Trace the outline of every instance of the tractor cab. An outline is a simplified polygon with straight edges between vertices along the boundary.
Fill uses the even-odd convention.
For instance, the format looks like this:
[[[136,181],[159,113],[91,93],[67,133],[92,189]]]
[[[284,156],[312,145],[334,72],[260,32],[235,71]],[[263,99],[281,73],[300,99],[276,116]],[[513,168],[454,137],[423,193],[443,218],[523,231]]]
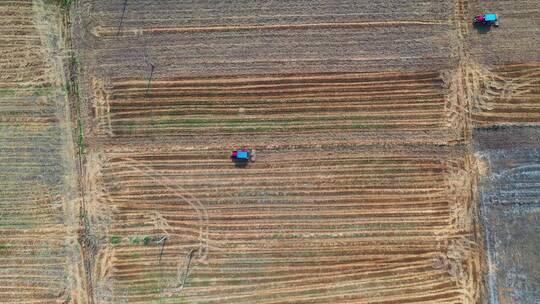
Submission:
[[[487,14],[478,15],[473,18],[473,24],[478,25],[493,25],[498,26],[498,19],[497,14],[493,13],[485,13]]]
[[[255,160],[255,150],[244,147],[245,148],[233,150],[231,154],[231,159],[237,164],[246,164],[250,162],[254,162]]]

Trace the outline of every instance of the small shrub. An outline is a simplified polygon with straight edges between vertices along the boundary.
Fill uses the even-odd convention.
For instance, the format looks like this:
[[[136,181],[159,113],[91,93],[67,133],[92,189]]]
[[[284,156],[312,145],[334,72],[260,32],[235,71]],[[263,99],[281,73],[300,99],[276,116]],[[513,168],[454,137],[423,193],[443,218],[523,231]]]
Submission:
[[[117,245],[121,243],[122,239],[120,236],[111,236],[110,239],[110,243],[113,245]]]
[[[145,236],[143,239],[144,246],[145,245],[149,245],[152,240],[153,239],[149,236]]]
[[[56,1],[61,7],[65,9],[65,8],[69,8],[70,5],[73,4],[74,0],[56,0]]]

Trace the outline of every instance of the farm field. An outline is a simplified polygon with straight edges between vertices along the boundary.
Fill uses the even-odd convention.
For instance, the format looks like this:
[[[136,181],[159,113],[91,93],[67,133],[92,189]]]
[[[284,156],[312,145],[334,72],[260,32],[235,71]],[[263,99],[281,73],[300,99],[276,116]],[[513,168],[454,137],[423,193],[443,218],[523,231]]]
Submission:
[[[534,303],[540,296],[540,289],[537,283],[540,278],[540,274],[536,265],[540,262],[537,254],[540,244],[539,238],[540,216],[538,186],[540,175],[540,167],[538,163],[540,133],[537,128],[521,128],[517,130],[503,128],[488,134],[484,130],[479,131],[476,137],[477,144],[484,161],[489,164],[489,171],[482,177],[480,190],[482,194],[481,206],[485,223],[487,248],[487,258],[490,269],[487,277],[486,284],[489,297],[492,303]],[[495,144],[492,137],[496,137],[496,141],[504,141],[506,145]]]
[[[480,220],[483,229],[486,267],[485,276],[486,302],[491,303],[534,303],[540,301],[536,254],[538,247],[538,194],[536,190],[538,177],[538,132],[540,101],[539,90],[540,85],[539,60],[538,17],[534,16],[540,3],[536,1],[503,1],[491,2],[463,2],[468,9],[476,12],[491,11],[499,13],[501,21],[500,27],[488,29],[469,28],[464,36],[468,53],[464,62],[466,95],[470,101],[471,119],[479,129],[474,132],[475,149],[481,160],[479,188]]]
[[[63,303],[70,300],[77,300],[78,280],[78,260],[77,233],[79,212],[76,202],[77,195],[75,185],[76,173],[72,164],[73,154],[70,148],[71,142],[67,100],[60,77],[63,73],[57,74],[58,57],[51,56],[58,46],[52,43],[60,34],[55,22],[55,12],[40,1],[1,1],[0,6],[0,55],[0,152],[0,266],[0,303]]]
[[[493,1],[444,0],[270,1],[79,0],[75,1],[13,0],[0,2],[0,129],[0,236],[0,303],[169,303],[173,304],[398,303],[533,303],[540,300],[536,257],[538,224],[538,131],[540,116],[539,0]],[[501,26],[482,29],[471,24],[472,15],[490,10],[499,13]],[[256,161],[241,167],[230,160],[230,150],[246,146],[256,150]]]
[[[419,72],[414,73],[367,73],[282,75],[277,76],[259,75],[240,77],[162,79],[153,82],[151,91],[147,91],[147,81],[132,79],[113,80],[110,87],[105,90],[103,99],[98,99],[100,106],[96,108],[98,123],[96,127],[98,136],[116,139],[160,136],[193,137],[203,136],[226,137],[240,135],[262,143],[273,141],[272,137],[277,136],[282,140],[291,134],[326,137],[344,137],[353,132],[375,133],[380,137],[406,134],[417,140],[446,143],[460,138],[459,133],[450,131],[452,127],[444,95],[444,84],[438,72]]]
[[[479,207],[478,178],[484,163],[475,157],[474,128],[538,124],[539,114],[538,84],[539,60],[529,50],[534,40],[519,51],[505,52],[503,36],[515,29],[524,41],[534,33],[515,23],[528,4],[520,2],[514,16],[508,3],[497,7],[509,25],[492,30],[498,44],[477,48],[486,34],[471,26],[470,19],[485,4],[463,1],[316,1],[311,6],[289,1],[209,5],[199,1],[187,3],[144,1],[131,2],[79,0],[72,14],[74,42],[82,72],[78,74],[85,109],[82,113],[89,150],[86,158],[87,206],[92,237],[101,240],[87,257],[94,279],[88,289],[96,303],[476,303],[494,301],[484,284],[493,274],[487,263],[490,245],[482,239],[486,215]],[[246,145],[257,149],[257,162],[239,169],[227,158],[231,148]]]
[[[473,121],[475,126],[481,127],[485,127],[497,125],[523,125],[538,124],[540,121],[540,65],[536,64],[514,64],[497,67],[491,71],[481,68],[475,68],[467,70],[465,80],[468,83],[466,95],[472,96],[470,116]]]
[[[484,12],[482,11],[498,12],[501,17],[500,27],[490,29],[472,28],[469,30],[468,43],[475,47],[471,48],[470,52],[475,61],[488,66],[503,66],[515,64],[527,64],[534,63],[538,64],[540,60],[540,55],[537,51],[540,44],[538,37],[540,30],[538,26],[538,19],[537,15],[539,2],[536,0],[519,0],[515,1],[509,0],[504,0],[495,2],[483,1],[468,1],[468,9],[472,12]]]
[[[136,1],[129,4],[124,12],[123,1],[94,1],[84,0],[79,2],[76,17],[77,35],[81,49],[92,50],[81,54],[85,58],[95,63],[93,67],[100,74],[111,78],[124,77],[147,77],[150,63],[156,66],[155,77],[178,77],[307,73],[377,71],[393,71],[401,69],[422,70],[449,67],[449,57],[453,54],[449,40],[453,25],[448,21],[453,11],[453,3],[448,1],[361,1],[314,1],[307,5],[301,2],[287,1],[259,3],[250,1],[238,1],[233,4],[219,4],[199,2],[181,3],[174,1]],[[396,11],[401,13],[396,20]]]
[[[128,149],[104,151],[98,176],[102,187],[97,203],[109,223],[106,229],[109,241],[101,251],[96,275],[100,278],[94,290],[99,303],[144,303],[154,301],[173,303],[180,300],[190,303],[367,303],[374,301],[423,302],[474,302],[479,288],[479,253],[471,244],[473,206],[471,198],[469,172],[470,160],[458,151],[440,151],[445,157],[426,151],[382,153],[376,156],[370,151],[341,150],[345,157],[336,158],[333,151],[258,151],[262,156],[246,170],[234,168],[221,150],[207,150],[202,158],[199,152],[170,147],[157,150]],[[166,243],[159,243],[166,236]]]
[[[459,36],[463,42],[460,73],[465,89],[464,95],[469,102],[469,111],[474,126],[483,127],[498,125],[539,125],[540,99],[538,88],[540,83],[540,72],[539,68],[540,56],[537,50],[540,46],[540,42],[537,37],[540,31],[535,13],[540,2],[520,0],[491,2],[477,1],[457,1],[460,7],[458,20]],[[473,12],[497,12],[501,18],[500,27],[474,27],[469,23]],[[472,13],[466,15],[467,10]]]
[[[457,73],[451,66],[460,59],[449,40],[454,36],[453,3],[412,1],[407,3],[318,3],[323,12],[315,13],[290,1],[267,5],[268,14],[256,14],[252,2],[208,8],[201,2],[186,4],[140,1],[124,9],[122,2],[79,1],[74,21],[74,37],[82,72],[78,75],[86,106],[85,137],[89,146],[86,157],[86,206],[92,238],[100,240],[86,258],[92,272],[91,296],[96,303],[478,303],[482,293],[482,259],[475,207],[476,162],[462,142],[470,137],[471,118],[465,112],[469,105],[454,83]],[[238,144],[257,148],[257,162],[237,169],[226,154]],[[392,20],[395,10],[404,10],[402,20]]]

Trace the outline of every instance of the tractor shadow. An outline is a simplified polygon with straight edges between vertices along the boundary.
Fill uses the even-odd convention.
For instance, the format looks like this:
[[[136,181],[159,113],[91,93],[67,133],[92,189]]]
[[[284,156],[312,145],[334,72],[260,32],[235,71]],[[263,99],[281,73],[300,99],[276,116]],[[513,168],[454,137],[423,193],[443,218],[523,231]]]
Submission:
[[[474,25],[473,26],[479,34],[486,34],[490,32],[492,28],[492,25],[472,24]]]
[[[249,161],[245,160],[240,160],[232,158],[231,159],[234,164],[236,168],[245,168],[249,165]]]

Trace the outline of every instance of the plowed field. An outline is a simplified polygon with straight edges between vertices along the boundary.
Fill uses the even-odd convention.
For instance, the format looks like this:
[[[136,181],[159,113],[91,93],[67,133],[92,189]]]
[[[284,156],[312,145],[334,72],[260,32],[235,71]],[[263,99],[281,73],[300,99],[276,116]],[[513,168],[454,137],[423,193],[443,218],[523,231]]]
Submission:
[[[156,65],[156,77],[179,77],[235,75],[244,75],[339,72],[414,70],[424,70],[449,68],[449,57],[453,54],[450,39],[452,28],[451,18],[453,3],[445,0],[429,1],[420,0],[406,1],[313,1],[308,5],[302,2],[286,1],[260,3],[243,0],[232,3],[185,2],[141,0],[129,3],[124,11],[124,1],[104,1],[80,0],[78,14],[73,17],[79,19],[76,35],[82,48],[89,51],[81,54],[88,61],[96,62],[94,69],[110,77],[146,77],[149,69],[149,61]]]
[[[136,151],[108,152],[102,158],[105,164],[99,174],[103,187],[100,203],[111,218],[107,233],[113,241],[107,244],[99,272],[108,284],[99,286],[100,302],[145,302],[179,294],[186,302],[225,303],[367,303],[374,301],[413,301],[473,302],[478,284],[479,257],[470,246],[467,235],[472,230],[472,210],[467,169],[469,160],[459,157],[443,157],[419,151],[413,154],[381,154],[376,156],[352,151],[342,151],[346,156],[338,158],[331,151],[299,152],[259,151],[263,156],[247,170],[237,170],[220,151],[206,151],[204,157],[193,151],[162,149],[160,153]],[[155,242],[166,238],[165,246]]]
[[[153,82],[150,91],[148,81],[133,79],[120,79],[111,81],[111,86],[104,91],[104,100],[98,102],[104,106],[96,108],[99,121],[98,132],[104,136],[120,137],[161,136],[197,136],[201,135],[228,136],[241,133],[246,136],[264,136],[294,132],[300,134],[353,131],[406,132],[413,134],[432,132],[434,136],[444,136],[449,133],[449,121],[442,80],[438,72],[406,73],[317,74],[238,77],[161,79]]]

